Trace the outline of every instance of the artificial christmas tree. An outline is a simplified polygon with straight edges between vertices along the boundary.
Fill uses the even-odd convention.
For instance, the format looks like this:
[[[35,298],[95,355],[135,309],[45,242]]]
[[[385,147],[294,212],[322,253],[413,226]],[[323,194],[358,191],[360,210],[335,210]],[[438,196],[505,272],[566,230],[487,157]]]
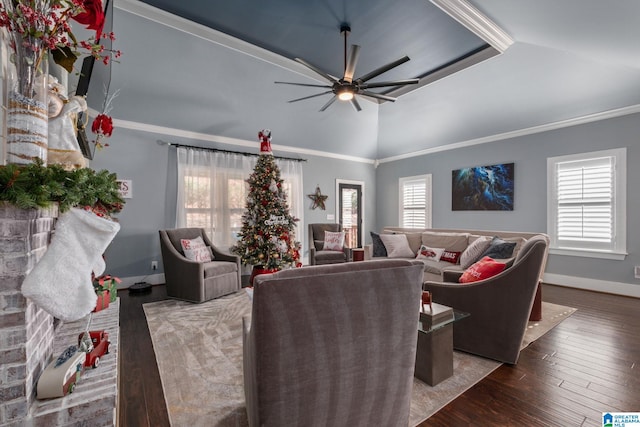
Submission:
[[[260,145],[260,155],[253,172],[247,181],[249,185],[249,193],[247,197],[246,210],[242,218],[242,225],[238,243],[231,248],[231,252],[240,256],[243,264],[254,266],[254,270],[261,270],[265,272],[277,271],[289,266],[301,266],[299,253],[300,243],[295,240],[295,233],[294,229],[297,219],[289,214],[287,200],[279,170],[271,151],[269,130],[264,130],[259,133]]]

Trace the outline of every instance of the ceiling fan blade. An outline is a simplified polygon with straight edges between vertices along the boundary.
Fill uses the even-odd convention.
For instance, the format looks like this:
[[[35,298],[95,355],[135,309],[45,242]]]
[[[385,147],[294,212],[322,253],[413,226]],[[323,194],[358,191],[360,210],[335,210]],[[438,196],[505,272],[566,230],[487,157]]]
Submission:
[[[401,80],[382,82],[369,83],[369,84],[365,83],[359,86],[361,89],[376,88],[390,86],[399,86],[406,85],[415,84],[419,83],[419,79],[404,79],[406,80]]]
[[[300,58],[295,58],[295,60],[305,66],[332,83],[338,82],[337,78],[326,73],[312,64]]]
[[[357,112],[361,111],[361,108],[355,97],[350,100],[350,101],[352,105]]]
[[[358,92],[358,95],[360,95],[378,99],[394,102],[396,98],[381,94],[364,90]]]
[[[307,84],[302,83],[286,82],[276,81],[273,83],[278,84],[283,84],[299,86],[311,87],[326,88],[331,88],[332,86],[327,85]]]
[[[349,83],[353,82],[352,81],[359,55],[360,47],[359,45],[352,45],[351,48],[349,58],[345,66],[345,71],[344,75],[343,80]]]
[[[359,83],[363,83],[400,65],[410,60],[409,56],[405,56],[397,60],[388,64],[378,68],[367,74],[355,80]]]
[[[337,97],[338,96],[334,96],[318,111],[322,112],[325,111],[328,107],[336,101]]]
[[[331,89],[330,91],[323,92],[321,93],[308,96],[291,100],[287,102],[291,103],[295,102],[312,98],[324,95],[330,93],[332,93]]]

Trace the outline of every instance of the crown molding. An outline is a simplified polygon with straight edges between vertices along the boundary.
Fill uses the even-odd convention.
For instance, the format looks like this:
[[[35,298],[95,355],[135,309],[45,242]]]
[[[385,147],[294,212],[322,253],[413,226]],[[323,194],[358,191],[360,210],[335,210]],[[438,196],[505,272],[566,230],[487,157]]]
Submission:
[[[405,159],[478,145],[540,133],[604,120],[628,115],[640,113],[640,104],[634,105],[541,125],[445,145],[380,159],[372,159],[288,146],[272,144],[272,149],[278,151],[350,161],[371,164],[377,168],[379,164],[388,163]],[[115,125],[119,127],[137,131],[147,132],[170,136],[251,148],[256,148],[256,142],[242,139],[201,133],[166,127],[135,122],[119,119],[113,119]],[[95,117],[99,113],[91,107],[88,112],[90,116]]]
[[[606,111],[570,119],[550,123],[522,129],[450,144],[381,159],[378,160],[379,163],[386,163],[435,153],[463,148],[502,140],[515,138],[559,129],[608,119],[633,114],[640,113],[640,104],[630,106]]]
[[[113,122],[115,127],[137,131],[159,134],[166,137],[174,137],[228,145],[244,147],[254,149],[258,146],[258,142],[247,140],[217,135],[208,134],[142,123],[113,118]],[[366,158],[325,152],[316,150],[293,147],[284,145],[272,144],[272,150],[282,152],[293,153],[303,155],[322,157],[375,165],[375,160]],[[93,109],[89,109],[89,113],[93,118],[99,113]]]
[[[501,53],[507,50],[514,42],[512,38],[496,24],[492,21],[466,0],[429,0],[435,5],[479,37],[481,38]]]

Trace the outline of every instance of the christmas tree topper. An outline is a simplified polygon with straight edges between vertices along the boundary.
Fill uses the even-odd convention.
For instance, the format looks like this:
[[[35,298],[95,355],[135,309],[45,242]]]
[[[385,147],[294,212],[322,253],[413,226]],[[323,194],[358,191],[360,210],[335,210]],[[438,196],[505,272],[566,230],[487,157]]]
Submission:
[[[258,136],[260,141],[260,154],[272,154],[271,147],[271,131],[268,129],[264,129],[259,132]]]

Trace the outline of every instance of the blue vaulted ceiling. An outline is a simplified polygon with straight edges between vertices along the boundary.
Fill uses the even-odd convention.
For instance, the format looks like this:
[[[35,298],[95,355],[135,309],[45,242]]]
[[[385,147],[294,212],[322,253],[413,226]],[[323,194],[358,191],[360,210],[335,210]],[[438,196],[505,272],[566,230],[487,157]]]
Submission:
[[[364,110],[357,113],[348,104],[336,103],[323,113],[317,112],[327,99],[317,98],[290,104],[286,101],[315,93],[315,88],[274,85],[274,80],[323,84],[320,78],[290,59],[300,57],[335,75],[341,75],[343,64],[343,45],[338,26],[345,21],[351,25],[350,42],[362,45],[356,77],[406,54],[412,60],[379,77],[383,80],[423,76],[450,62],[483,49],[487,43],[427,0],[271,1],[250,0],[226,2],[150,0],[145,3],[133,0],[115,0],[114,29],[118,37],[116,47],[124,51],[122,62],[113,66],[112,90],[120,89],[112,114],[118,119],[204,135],[254,141],[259,129],[269,127],[274,131],[274,144],[302,149],[370,159],[382,159],[617,109],[627,109],[640,103],[640,2],[629,0],[606,4],[598,0],[535,1],[517,0],[439,0],[450,3],[468,4],[478,12],[478,20],[490,19],[515,41],[505,52],[479,62],[470,61],[454,73],[445,73],[403,94],[393,103],[360,102]]]
[[[335,76],[342,76],[344,70],[343,41],[340,31],[341,25],[346,22],[351,28],[347,44],[360,44],[362,48],[355,75],[361,75],[405,55],[410,57],[411,61],[378,77],[372,81],[387,81],[393,79],[420,78],[444,66],[483,48],[488,48],[488,44],[461,25],[433,4],[425,0],[370,0],[366,1],[326,0],[299,1],[295,0],[250,0],[226,2],[212,2],[201,0],[177,2],[170,0],[145,0],[148,4],[222,32],[291,59],[300,57]]]

